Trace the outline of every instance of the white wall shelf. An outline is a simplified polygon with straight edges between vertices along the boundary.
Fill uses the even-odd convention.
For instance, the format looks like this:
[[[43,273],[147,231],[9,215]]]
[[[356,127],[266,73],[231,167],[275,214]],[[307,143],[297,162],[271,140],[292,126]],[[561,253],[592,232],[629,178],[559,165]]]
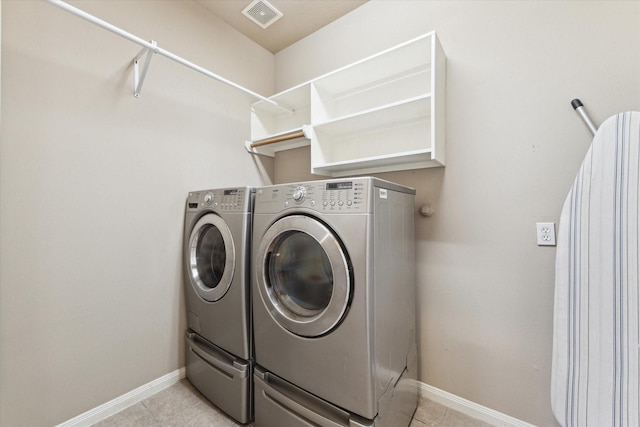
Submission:
[[[294,111],[288,112],[264,101],[254,103],[252,107],[251,126],[251,142],[247,142],[247,148],[254,153],[273,155],[278,151],[311,144],[311,172],[315,174],[335,176],[441,166],[445,164],[444,147],[445,131],[445,76],[446,60],[436,34],[432,32],[344,67],[269,98]],[[304,143],[298,137],[283,141],[279,138],[272,148],[270,143],[251,148],[252,143],[304,129]]]

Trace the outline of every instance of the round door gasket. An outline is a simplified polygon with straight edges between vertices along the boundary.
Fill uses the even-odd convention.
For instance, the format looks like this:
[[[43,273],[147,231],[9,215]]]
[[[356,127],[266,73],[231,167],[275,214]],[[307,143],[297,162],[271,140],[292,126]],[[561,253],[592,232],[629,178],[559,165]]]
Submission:
[[[348,257],[338,239],[330,229],[321,222],[311,217],[302,215],[291,215],[280,219],[270,226],[262,237],[254,259],[254,265],[258,288],[262,301],[273,319],[284,328],[297,335],[305,337],[315,337],[324,335],[340,323],[347,310],[352,290],[351,277],[349,267]],[[300,232],[311,236],[323,249],[329,260],[333,277],[333,288],[330,300],[326,308],[317,314],[309,316],[302,316],[292,312],[285,307],[269,283],[268,272],[269,253],[281,235],[293,232]]]
[[[187,251],[187,264],[190,282],[198,295],[203,299],[209,302],[214,302],[220,300],[226,293],[230,287],[234,276],[236,253],[232,235],[225,221],[219,216],[212,213],[208,213],[199,219],[192,229],[189,239]],[[225,258],[224,271],[218,283],[215,287],[210,287],[205,284],[199,275],[197,261],[197,250],[199,241],[202,236],[201,230],[208,226],[214,226],[219,232],[222,237],[226,253]]]

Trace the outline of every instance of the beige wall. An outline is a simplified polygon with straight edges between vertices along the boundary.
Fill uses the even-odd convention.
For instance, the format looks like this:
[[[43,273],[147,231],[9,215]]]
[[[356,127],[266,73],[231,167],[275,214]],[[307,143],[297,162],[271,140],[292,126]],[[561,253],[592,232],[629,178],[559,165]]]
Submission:
[[[139,100],[133,97],[132,59],[140,47],[41,1],[2,1],[2,117],[0,159],[0,426],[31,427],[56,425],[184,366],[182,341],[185,328],[180,263],[184,200],[189,190],[220,186],[259,185],[264,182],[253,159],[242,146],[249,133],[249,96],[157,55],[153,59]],[[74,5],[145,39],[155,39],[160,46],[263,94],[273,93],[274,56],[217,20],[203,8],[190,2],[164,1],[74,1]]]
[[[581,96],[597,123],[620,110],[640,109],[640,2],[501,2],[373,1],[274,57],[189,2],[72,2],[82,8],[260,93],[273,93],[274,69],[279,91],[430,30],[437,30],[448,57],[447,167],[380,175],[418,188],[417,204],[431,202],[437,213],[431,218],[417,217],[421,380],[475,402],[541,426],[554,426],[549,404],[554,249],[535,246],[535,221],[557,221],[562,203],[591,138],[568,102]],[[162,57],[154,57],[140,100],[133,97],[130,61],[140,48],[43,2],[2,1],[2,111],[0,135],[0,426],[50,426],[62,422],[182,366],[183,305],[179,263],[184,197],[188,190],[213,186],[260,184],[270,180],[241,146],[249,131],[249,98]],[[279,182],[308,178],[308,149],[281,153],[275,161],[275,180]]]
[[[448,58],[447,85],[447,167],[379,175],[417,188],[417,205],[430,202],[437,212],[431,218],[416,217],[418,266],[420,374],[422,381],[469,400],[540,426],[555,426],[549,403],[555,248],[536,247],[535,222],[558,221],[562,204],[592,138],[568,102],[580,96],[597,124],[620,111],[640,108],[640,2],[588,1],[529,2],[525,1],[371,1],[276,56],[276,76],[279,91],[388,47],[436,29]],[[275,179],[279,182],[309,178],[308,148],[281,153],[276,159]]]

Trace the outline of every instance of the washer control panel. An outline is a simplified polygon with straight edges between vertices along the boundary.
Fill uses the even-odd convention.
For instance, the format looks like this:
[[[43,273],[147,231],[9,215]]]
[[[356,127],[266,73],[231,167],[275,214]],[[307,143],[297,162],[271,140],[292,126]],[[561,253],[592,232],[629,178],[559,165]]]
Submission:
[[[332,213],[360,213],[367,212],[369,199],[369,188],[366,181],[354,179],[352,180],[322,181],[286,184],[258,189],[256,195],[256,203],[263,205],[270,204],[269,210],[280,210],[290,208],[310,208],[319,212]]]
[[[250,193],[249,189],[243,187],[241,188],[235,188],[208,190],[190,192],[187,199],[187,210],[190,211],[202,209],[209,209],[227,212],[245,212],[250,211],[248,192]]]

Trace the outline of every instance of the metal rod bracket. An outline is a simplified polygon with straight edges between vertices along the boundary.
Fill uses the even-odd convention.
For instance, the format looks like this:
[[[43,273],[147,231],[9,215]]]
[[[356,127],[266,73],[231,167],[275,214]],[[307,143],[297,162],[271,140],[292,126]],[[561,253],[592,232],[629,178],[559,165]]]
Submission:
[[[152,47],[144,47],[134,58],[134,96],[139,98],[144,80],[146,76],[151,60],[153,54],[157,52],[157,44],[155,41],[151,40]],[[142,67],[142,71],[140,71],[140,61],[144,55],[145,59]]]

